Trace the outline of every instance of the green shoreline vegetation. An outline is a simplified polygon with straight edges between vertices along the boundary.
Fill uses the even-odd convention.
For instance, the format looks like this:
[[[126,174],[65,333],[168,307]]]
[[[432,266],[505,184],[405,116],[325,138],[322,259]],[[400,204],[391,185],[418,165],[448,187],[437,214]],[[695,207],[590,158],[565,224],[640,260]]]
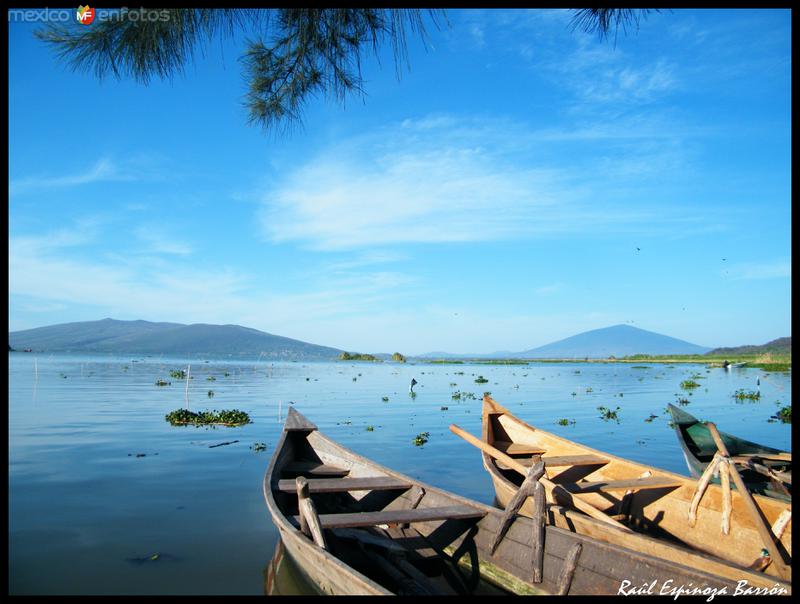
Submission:
[[[580,358],[492,359],[436,359],[432,360],[416,359],[416,362],[426,362],[432,364],[487,364],[526,365],[534,363],[636,363],[632,368],[643,369],[642,362],[657,364],[704,364],[711,368],[723,368],[725,361],[729,364],[737,364],[744,363],[743,368],[759,368],[765,371],[773,371],[786,372],[791,371],[792,362],[790,353],[767,353],[765,354],[746,354],[724,355],[720,354],[706,355],[697,354],[679,355],[650,355],[642,354],[623,357],[593,358],[586,357]]]

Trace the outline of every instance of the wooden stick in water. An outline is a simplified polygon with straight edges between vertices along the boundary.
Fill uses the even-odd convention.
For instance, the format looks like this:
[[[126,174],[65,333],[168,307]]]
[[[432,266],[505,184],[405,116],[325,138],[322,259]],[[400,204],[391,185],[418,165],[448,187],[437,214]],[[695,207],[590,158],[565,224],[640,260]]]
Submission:
[[[552,496],[559,495],[563,505],[570,505],[587,514],[627,533],[633,533],[631,529],[616,521],[600,510],[574,496],[560,485],[554,483],[543,476],[538,480]],[[527,476],[528,468],[512,458],[460,428],[456,424],[451,424],[450,429],[453,433],[461,437],[494,458],[499,460],[523,476]]]
[[[778,571],[779,576],[783,579],[789,579],[791,575],[791,570],[784,562],[780,552],[777,547],[772,534],[761,513],[734,464],[727,464],[731,471],[731,475],[741,496],[753,519],[757,530],[772,559],[772,563]],[[714,423],[707,422],[707,426],[721,454],[725,457],[730,457],[727,449]]]

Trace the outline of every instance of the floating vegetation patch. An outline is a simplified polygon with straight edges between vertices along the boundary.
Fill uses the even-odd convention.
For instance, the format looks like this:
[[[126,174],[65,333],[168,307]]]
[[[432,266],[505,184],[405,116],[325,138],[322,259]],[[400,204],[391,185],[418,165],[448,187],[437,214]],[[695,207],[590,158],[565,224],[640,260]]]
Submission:
[[[483,397],[491,397],[491,393],[492,394],[490,391],[486,391],[483,393]],[[472,398],[474,398],[473,396]]]
[[[687,406],[690,402],[688,399],[682,398],[680,398],[676,401],[679,406]]]
[[[372,425],[368,425],[365,430],[370,432],[374,431],[374,427]]]
[[[644,419],[645,422],[650,423],[659,416],[651,414],[649,417]]]
[[[214,396],[215,396],[215,394],[213,390],[209,390],[207,394],[208,397],[210,398]]]
[[[383,396],[382,399],[383,402],[387,402],[389,401],[389,397],[387,396]]]
[[[593,389],[591,387],[587,387],[589,388],[586,388],[586,392],[589,393],[593,392]]]
[[[249,448],[255,452],[259,452],[264,451],[267,449],[267,445],[265,443],[261,442],[257,442],[250,446]]]
[[[427,432],[422,432],[417,435],[412,442],[416,446],[421,446],[428,442],[428,439],[431,433]]]
[[[565,426],[576,423],[576,420],[574,419],[561,418],[555,422],[559,425]]]
[[[685,390],[691,390],[700,386],[701,385],[693,380],[689,379],[690,380],[685,380],[680,383],[680,387]]]
[[[732,396],[738,400],[759,400],[761,396],[759,391],[747,391],[743,389],[739,389],[734,392]]]
[[[477,383],[487,383],[489,380],[485,378],[481,375],[480,375],[474,380],[476,384]]]
[[[155,385],[161,387],[171,385],[171,383],[161,379],[157,379],[155,383]]]
[[[208,381],[216,381],[216,378],[213,376],[209,376],[205,379]]]
[[[631,366],[631,369],[650,369],[650,367],[648,366],[643,366],[637,365],[635,366]]]
[[[620,409],[618,405],[614,411],[604,406],[600,406],[596,408],[601,412],[600,418],[606,421],[611,420],[615,420],[619,424],[619,419],[617,413]]]
[[[771,420],[767,421],[779,421],[782,423],[787,423],[791,424],[791,404],[790,406],[782,407],[776,414],[772,416]]]
[[[435,364],[462,364],[465,362],[458,360],[431,360],[430,363]],[[463,372],[460,374],[463,375]]]
[[[170,370],[169,374],[171,378],[178,379],[185,379],[187,374],[184,370]]]
[[[451,394],[451,399],[456,400],[460,400],[462,396],[461,392],[459,391],[456,392]]]
[[[186,409],[179,409],[166,414],[165,419],[172,425],[193,425],[197,426],[206,425],[216,425],[237,426],[252,423],[251,419],[247,413],[236,409],[219,411],[215,410],[211,411],[203,411],[196,413]]]

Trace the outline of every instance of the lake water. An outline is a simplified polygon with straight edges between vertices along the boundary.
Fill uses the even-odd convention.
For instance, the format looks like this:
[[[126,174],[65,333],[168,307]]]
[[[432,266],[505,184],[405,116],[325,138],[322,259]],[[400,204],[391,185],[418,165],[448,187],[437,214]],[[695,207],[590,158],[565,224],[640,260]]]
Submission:
[[[691,401],[684,409],[701,419],[715,421],[721,430],[779,449],[791,450],[791,425],[766,421],[782,406],[791,404],[791,375],[751,369],[707,369],[703,364],[673,364],[536,363],[524,365],[268,362],[11,353],[9,357],[9,590],[10,594],[264,594],[265,570],[276,550],[277,536],[262,496],[262,480],[290,404],[343,445],[388,467],[464,496],[492,504],[493,490],[477,450],[448,431],[451,422],[479,436],[481,400],[484,391],[527,422],[565,437],[640,462],[689,475],[674,431],[667,426],[666,404],[683,397]],[[169,378],[169,371],[191,364],[188,398],[190,410],[237,408],[249,413],[254,423],[236,428],[172,427],[163,416],[186,405],[186,382]],[[760,401],[739,403],[731,396],[737,389],[761,390]],[[618,408],[619,423],[601,420],[597,407]],[[701,384],[690,396],[678,385],[692,376]],[[430,432],[428,444],[417,448],[412,441],[419,432]],[[474,393],[475,399],[452,400],[455,391]],[[412,377],[418,381],[413,400],[407,391]],[[575,419],[574,425],[557,425],[558,418]],[[164,388],[154,385],[158,378],[173,382]],[[257,443],[267,444],[264,452],[251,448]],[[478,375],[489,381],[475,384]]]

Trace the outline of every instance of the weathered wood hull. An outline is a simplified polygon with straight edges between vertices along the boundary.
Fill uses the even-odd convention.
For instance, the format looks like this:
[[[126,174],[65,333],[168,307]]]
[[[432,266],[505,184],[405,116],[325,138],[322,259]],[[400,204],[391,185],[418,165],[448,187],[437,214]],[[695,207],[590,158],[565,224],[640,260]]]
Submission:
[[[558,593],[560,578],[568,553],[580,544],[580,551],[568,594],[617,594],[650,585],[656,594],[665,584],[732,594],[737,584],[735,580],[694,569],[677,562],[651,556],[552,525],[545,526],[543,581],[534,585],[532,554],[535,530],[531,518],[516,517],[494,553],[489,550],[502,522],[502,511],[420,482],[381,466],[335,443],[314,429],[284,431],[264,479],[264,494],[269,511],[287,550],[324,594],[394,594],[368,567],[354,568],[344,561],[348,553],[334,549],[336,555],[318,546],[299,529],[294,517],[297,511],[297,497],[285,488],[286,471],[298,460],[346,470],[349,479],[385,477],[412,483],[413,487],[397,492],[360,491],[350,493],[346,501],[334,493],[311,490],[321,518],[330,518],[338,511],[337,506],[344,500],[348,513],[360,508],[364,512],[394,512],[415,509],[420,511],[440,509],[444,506],[465,506],[480,512],[475,518],[450,518],[413,522],[413,530],[402,533],[396,541],[423,548],[451,567],[462,566],[461,579],[469,590],[480,576],[512,593]]]
[[[729,578],[747,580],[749,584],[769,588],[779,580],[769,566],[766,573],[750,571],[747,567],[760,557],[763,546],[752,517],[748,513],[739,495],[732,491],[733,510],[730,533],[726,536],[722,530],[722,497],[720,487],[711,485],[701,501],[695,527],[689,526],[688,515],[696,484],[694,480],[607,454],[543,431],[527,424],[490,399],[484,399],[483,418],[483,440],[490,444],[497,440],[516,443],[545,450],[547,456],[593,456],[603,458],[608,463],[547,470],[548,477],[556,483],[579,481],[614,481],[639,478],[644,475],[677,481],[678,487],[642,490],[628,495],[624,504],[622,492],[601,492],[580,494],[582,500],[611,515],[617,514],[625,504],[630,520],[629,526],[638,532],[627,533],[578,512],[555,505],[548,507],[549,522],[557,526],[667,560],[673,560]],[[505,507],[516,492],[519,478],[515,473],[503,468],[487,454],[483,453],[483,463],[492,480],[499,505]],[[788,505],[769,498],[756,496],[755,500],[768,523],[773,525]],[[780,540],[786,563],[791,565],[791,519]],[[523,505],[520,514],[532,515],[531,500]],[[790,590],[789,579],[779,583]]]
[[[670,404],[668,405],[675,431],[691,474],[695,477],[701,476],[718,449],[707,427],[692,415]],[[740,468],[740,474],[751,493],[767,496],[786,501],[791,501],[791,497],[782,489],[773,484],[767,476],[751,470]],[[731,456],[744,455],[772,455],[781,454],[786,452],[749,441],[724,432],[719,433]],[[791,462],[771,462],[762,460],[761,463],[791,475]],[[718,484],[720,479],[716,477],[711,480]],[[785,484],[786,489],[791,485]]]

